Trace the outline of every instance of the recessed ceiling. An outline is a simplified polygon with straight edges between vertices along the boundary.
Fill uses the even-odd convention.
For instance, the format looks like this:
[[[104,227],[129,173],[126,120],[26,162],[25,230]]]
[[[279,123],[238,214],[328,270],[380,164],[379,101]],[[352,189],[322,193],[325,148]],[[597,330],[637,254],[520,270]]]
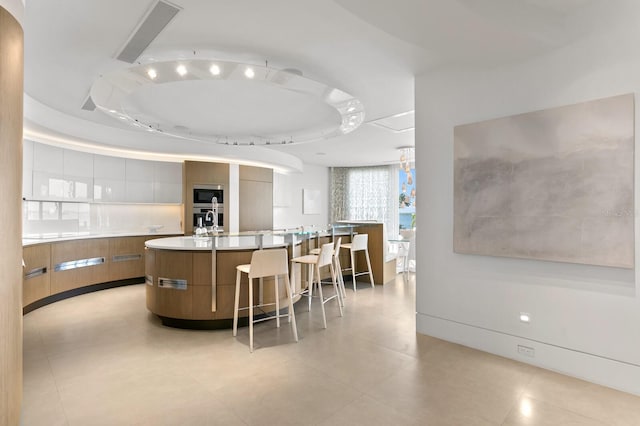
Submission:
[[[175,126],[179,125],[187,127],[197,133],[206,133],[214,131],[218,134],[233,137],[243,136],[249,134],[271,136],[281,133],[296,133],[304,129],[319,129],[331,124],[337,128],[340,124],[340,117],[335,110],[317,99],[303,94],[281,90],[276,87],[253,81],[185,81],[155,86],[147,86],[137,91],[127,99],[123,109],[133,108],[147,112],[158,119],[160,123]]]
[[[180,10],[149,45],[138,60],[175,58],[176,52],[209,52],[219,59],[264,65],[266,61],[275,69],[296,69],[304,76],[352,94],[363,103],[368,123],[414,109],[414,74],[460,62],[471,66],[518,60],[569,42],[575,35],[567,19],[597,0],[510,0],[407,0],[400,3],[345,0],[302,2],[298,0],[244,1],[208,0],[172,0]],[[81,109],[93,84],[101,77],[131,65],[114,59],[155,3],[148,0],[55,0],[28,0],[25,8],[25,122],[36,127],[43,140],[48,130],[60,140],[66,135],[71,139],[115,147],[126,146],[131,150],[201,156],[212,152],[216,157],[286,165],[296,158],[316,165],[363,165],[389,163],[397,156],[396,147],[414,144],[412,131],[395,133],[376,125],[362,126],[350,134],[305,145],[273,148],[267,156],[260,150],[227,150],[198,141],[185,141],[161,135],[144,134],[100,112]],[[141,90],[127,99],[128,107],[148,111],[168,125],[202,130],[212,134],[294,132],[299,129],[320,127],[336,120],[334,111],[303,96],[240,84],[219,85],[208,82],[198,85],[178,84]]]

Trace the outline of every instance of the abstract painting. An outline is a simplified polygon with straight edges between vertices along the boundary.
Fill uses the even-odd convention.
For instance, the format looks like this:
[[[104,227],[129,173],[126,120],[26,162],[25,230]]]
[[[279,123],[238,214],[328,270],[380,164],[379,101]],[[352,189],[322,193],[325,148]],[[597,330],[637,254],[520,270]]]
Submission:
[[[626,268],[634,268],[634,96],[629,94],[454,127],[454,252],[459,253],[525,258]]]

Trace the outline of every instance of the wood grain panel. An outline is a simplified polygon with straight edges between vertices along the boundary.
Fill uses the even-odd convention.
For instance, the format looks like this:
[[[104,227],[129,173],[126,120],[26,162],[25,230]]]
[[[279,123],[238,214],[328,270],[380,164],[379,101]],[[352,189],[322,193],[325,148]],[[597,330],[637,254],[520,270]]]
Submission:
[[[221,184],[225,186],[225,203],[228,204],[229,197],[232,196],[229,192],[229,164],[223,163],[216,163],[189,161],[184,161],[183,190],[183,198],[184,206],[183,210],[185,227],[184,228],[186,235],[191,235],[194,226],[192,213],[193,197],[193,184]]]
[[[377,284],[384,284],[384,265],[385,261],[384,254],[384,245],[386,245],[386,238],[383,232],[384,227],[383,224],[370,224],[372,225],[362,226],[355,228],[355,232],[362,234],[364,233],[368,234],[368,248],[374,281]],[[359,252],[356,260],[357,261],[357,272],[366,271],[367,267],[366,259],[363,252]]]
[[[154,277],[155,284],[157,284],[159,278],[179,279],[183,279],[187,281],[187,290],[180,290],[168,288],[163,288],[155,285],[156,295],[156,314],[173,318],[179,318],[190,319],[192,312],[193,276],[193,252],[165,250],[155,250],[155,265],[157,277]]]
[[[155,258],[155,265],[157,277],[160,277],[172,279],[182,279],[187,280],[188,286],[193,285],[193,253],[185,251],[165,250],[156,250]]]
[[[196,319],[200,320],[207,319],[229,319],[233,318],[233,311],[235,292],[235,286],[223,286],[217,288],[218,305],[215,313],[211,312],[211,287],[203,286],[194,286],[193,293],[193,308],[192,319]],[[240,301],[246,305],[246,301],[248,297],[248,287],[244,284],[241,288]],[[239,317],[247,316],[248,312],[240,310]]]
[[[239,231],[271,230],[273,227],[273,187],[272,183],[249,180],[239,180]]]
[[[109,277],[109,268],[110,264],[109,255],[109,239],[90,239],[53,243],[51,246],[51,264],[52,268],[51,281],[51,295],[65,291],[89,285],[105,282],[105,278]],[[55,271],[55,265],[63,262],[91,258],[95,257],[105,257],[105,263],[98,265],[85,267],[63,271]]]
[[[235,251],[217,252],[217,269],[216,274],[218,287],[223,286],[235,286],[236,278],[236,265],[247,264],[251,263],[251,258],[253,251],[247,251],[233,250]],[[243,279],[246,279],[246,273],[245,275]]]
[[[195,320],[232,319],[235,293],[236,265],[249,263],[254,250],[217,252],[217,268],[216,275],[218,280],[217,291],[217,311],[211,313],[211,256],[209,252],[189,252],[147,249],[146,254],[146,274],[154,273],[154,286],[147,286],[147,306],[150,311],[159,315],[174,318]],[[158,277],[188,280],[187,290],[180,290],[157,287]],[[263,301],[268,304],[274,301],[273,278],[265,278],[263,286]],[[240,299],[242,306],[247,306],[248,296],[248,279],[246,274],[242,274]],[[285,281],[281,278],[279,289],[280,303],[286,307]],[[259,281],[254,279],[254,304],[259,303]],[[273,311],[276,307],[268,307],[265,311]],[[240,315],[247,316],[246,311]]]
[[[148,310],[152,312],[156,312],[157,308],[157,276],[155,264],[155,256],[156,250],[145,248],[145,280],[150,278],[152,286],[145,282],[146,294],[146,305]]]
[[[51,271],[51,244],[39,244],[23,248],[23,257],[25,264],[24,270],[26,274],[35,269],[46,268],[46,273],[32,278],[23,277],[23,307],[38,300],[51,295],[50,283]]]
[[[239,165],[239,180],[249,180],[265,182],[273,183],[273,170],[269,168],[263,168],[259,167]]]
[[[23,271],[21,266],[22,248],[22,230],[21,226],[22,208],[22,163],[23,91],[24,58],[23,53],[23,32],[21,26],[9,12],[0,6],[0,181],[2,185],[0,196],[0,266],[0,425],[19,425],[22,396],[22,277]]]
[[[155,313],[162,316],[180,319],[191,319],[192,313],[192,298],[194,286],[187,286],[187,290],[181,290],[166,288],[155,287],[156,291],[156,308]]]
[[[205,252],[193,252],[193,285],[200,286],[211,286],[212,282],[212,255],[210,251]],[[217,265],[220,267],[224,267],[224,265]]]
[[[144,252],[144,244],[147,237],[142,236],[138,237],[131,237],[109,238],[109,259],[110,263],[108,279],[104,281],[113,281],[140,277],[144,276],[145,271]],[[114,256],[126,256],[129,255],[139,255],[141,258],[121,261],[114,261]]]

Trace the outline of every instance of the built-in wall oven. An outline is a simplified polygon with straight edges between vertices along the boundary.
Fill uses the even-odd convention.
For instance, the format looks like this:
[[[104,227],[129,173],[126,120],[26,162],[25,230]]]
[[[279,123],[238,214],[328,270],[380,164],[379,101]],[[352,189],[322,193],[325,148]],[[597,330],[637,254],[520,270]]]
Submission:
[[[217,226],[220,231],[224,226],[224,201],[225,199],[224,186],[220,184],[195,184],[193,187],[193,202],[192,207],[193,223],[194,229],[198,224],[199,218],[202,218],[203,225],[209,227],[214,226],[213,213],[214,205],[214,198],[215,198],[217,214]]]

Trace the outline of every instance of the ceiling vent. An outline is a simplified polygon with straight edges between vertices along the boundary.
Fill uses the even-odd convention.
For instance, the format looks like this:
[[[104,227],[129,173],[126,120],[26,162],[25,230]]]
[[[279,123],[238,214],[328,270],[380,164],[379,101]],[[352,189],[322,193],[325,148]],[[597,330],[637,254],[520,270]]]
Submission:
[[[89,111],[94,111],[96,108],[96,106],[92,99],[90,95],[88,95],[86,99],[81,108],[84,110]]]
[[[137,59],[157,36],[181,9],[177,6],[171,4],[165,1],[158,1],[148,12],[139,24],[126,44],[115,58],[128,63],[134,63]]]
[[[371,121],[369,123],[394,133],[401,133],[414,130],[415,126],[415,111],[409,111],[397,114]]]

